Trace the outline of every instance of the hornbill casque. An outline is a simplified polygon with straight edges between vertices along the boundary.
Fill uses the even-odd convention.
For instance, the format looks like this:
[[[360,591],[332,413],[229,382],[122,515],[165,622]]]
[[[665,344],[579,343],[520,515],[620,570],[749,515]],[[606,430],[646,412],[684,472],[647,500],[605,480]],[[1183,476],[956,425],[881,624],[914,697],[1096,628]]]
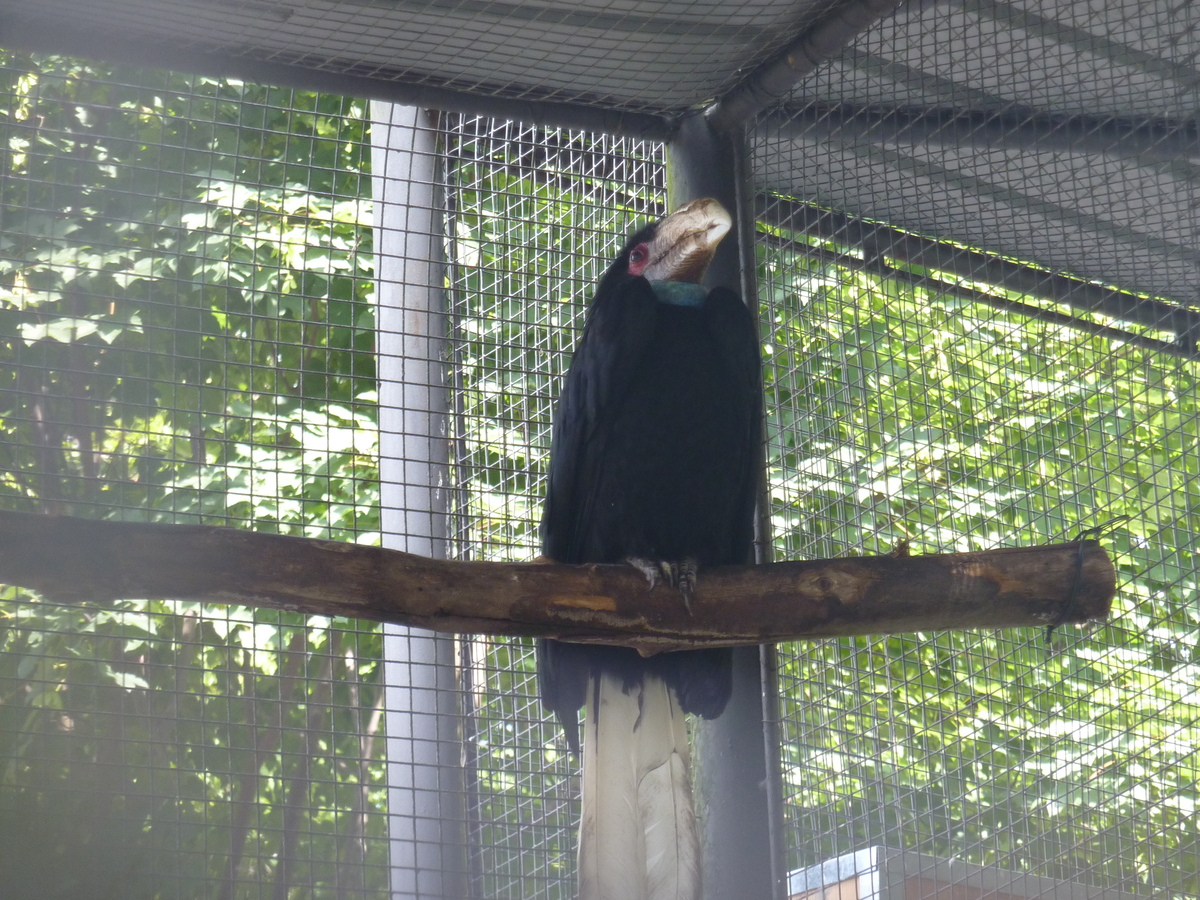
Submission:
[[[760,452],[760,354],[754,319],[735,292],[722,286],[707,291],[699,284],[720,240],[730,230],[730,216],[716,200],[698,199],[632,234],[600,280],[556,408],[542,534],[544,556],[563,563],[632,563],[654,584],[663,580],[677,587],[689,610],[698,572],[706,567],[752,562],[753,521]],[[726,648],[689,650],[644,657],[632,649],[541,640],[538,647],[539,682],[544,705],[557,714],[572,752],[580,752],[578,710],[585,706],[578,872],[579,900],[694,900],[702,895],[698,841],[691,789],[685,712],[715,719],[725,709],[732,687],[732,651]]]

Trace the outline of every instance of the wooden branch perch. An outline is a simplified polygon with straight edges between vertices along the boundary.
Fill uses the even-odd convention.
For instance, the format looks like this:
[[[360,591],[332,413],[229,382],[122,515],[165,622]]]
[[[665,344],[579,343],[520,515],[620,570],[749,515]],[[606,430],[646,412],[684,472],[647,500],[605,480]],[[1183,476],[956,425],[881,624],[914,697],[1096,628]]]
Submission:
[[[691,616],[676,591],[663,585],[649,591],[644,577],[630,566],[442,561],[356,544],[273,535],[219,527],[110,522],[0,511],[0,583],[20,585],[66,601],[124,598],[172,598],[285,609],[314,614],[377,620],[448,632],[543,636],[573,641],[622,644],[650,652],[686,647],[746,644],[803,638],[964,628],[1043,626],[1059,622],[1074,590],[1068,622],[1107,617],[1115,591],[1115,570],[1098,542],[914,557],[869,557],[718,568],[702,572]]]

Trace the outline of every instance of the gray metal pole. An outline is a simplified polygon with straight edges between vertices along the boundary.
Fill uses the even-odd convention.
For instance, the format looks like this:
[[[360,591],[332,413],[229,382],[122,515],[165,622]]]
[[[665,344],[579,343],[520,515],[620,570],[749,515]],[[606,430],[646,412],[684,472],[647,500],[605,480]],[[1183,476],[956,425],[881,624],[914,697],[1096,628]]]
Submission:
[[[376,101],[372,105],[372,156],[379,341],[377,345],[380,413],[380,467],[383,546],[441,559],[447,553],[447,396],[444,357],[445,309],[436,135],[423,111]],[[408,900],[461,900],[468,896],[463,779],[454,638],[416,629],[387,626],[384,641],[392,897]]]
[[[769,791],[778,780],[768,777],[767,758],[777,758],[777,748],[767,746],[764,737],[764,671],[762,651],[758,646],[734,649],[733,694],[724,714],[714,721],[699,720],[696,735],[698,763],[697,808],[701,823],[705,894],[707,900],[774,900],[778,879],[773,873],[772,833],[771,816],[778,806],[769,801]],[[716,197],[735,216],[734,241],[724,241],[706,276],[706,284],[738,287],[747,303],[756,304],[753,245],[753,206],[746,194],[746,162],[743,136],[715,134],[703,116],[697,115],[685,119],[675,140],[668,147],[668,192],[671,209],[696,197]],[[761,562],[768,544],[760,527],[756,535],[756,558]]]
[[[881,18],[894,12],[903,0],[842,0],[829,5],[813,25],[721,98],[705,113],[713,125],[722,131],[731,131],[744,126],[758,113],[788,94],[797,83],[812,72],[822,63],[834,57],[858,36]]]

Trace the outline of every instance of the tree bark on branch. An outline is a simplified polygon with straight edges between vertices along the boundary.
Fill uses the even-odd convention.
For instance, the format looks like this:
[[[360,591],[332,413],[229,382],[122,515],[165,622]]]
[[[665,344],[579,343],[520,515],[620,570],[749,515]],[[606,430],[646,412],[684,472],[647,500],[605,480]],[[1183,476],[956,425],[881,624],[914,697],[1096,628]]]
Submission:
[[[1115,569],[1097,541],[930,556],[882,556],[724,567],[702,571],[690,616],[676,590],[662,585],[650,590],[642,573],[625,565],[460,562],[430,559],[382,548],[213,527],[99,521],[0,511],[0,582],[34,589],[51,598],[71,601],[122,598],[171,598],[284,609],[313,614],[384,621],[446,632],[541,636],[570,641],[627,645],[648,653],[687,647],[754,644],[804,638],[949,629],[1036,626],[1082,622],[1107,616],[1115,590]]]

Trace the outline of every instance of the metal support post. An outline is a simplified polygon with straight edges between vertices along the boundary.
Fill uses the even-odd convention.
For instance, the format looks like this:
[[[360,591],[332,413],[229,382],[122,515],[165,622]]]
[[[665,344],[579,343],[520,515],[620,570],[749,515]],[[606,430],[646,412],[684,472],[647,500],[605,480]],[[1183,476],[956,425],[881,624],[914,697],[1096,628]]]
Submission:
[[[430,557],[445,557],[447,549],[447,396],[444,357],[445,309],[436,135],[423,110],[372,102],[372,150],[378,319],[378,355],[382,528],[384,546]],[[392,897],[405,900],[460,900],[468,896],[460,717],[454,639],[419,629],[388,626],[384,639]]]
[[[769,798],[779,779],[769,776],[769,759],[778,766],[778,746],[770,746],[766,736],[775,734],[763,711],[774,707],[773,684],[764,683],[764,673],[770,671],[771,648],[743,647],[734,650],[733,694],[724,714],[714,721],[699,720],[697,730],[697,803],[701,826],[706,900],[774,900],[782,875],[772,870],[782,863],[772,848],[780,830],[772,827],[772,813],[778,814],[779,804]],[[723,242],[706,275],[706,284],[736,286],[754,310],[757,306],[755,276],[753,200],[743,135],[715,133],[702,115],[686,118],[668,150],[668,194],[671,208],[698,197],[715,197],[733,214],[735,240]],[[769,561],[769,536],[764,532],[762,511],[756,533],[756,562]]]

